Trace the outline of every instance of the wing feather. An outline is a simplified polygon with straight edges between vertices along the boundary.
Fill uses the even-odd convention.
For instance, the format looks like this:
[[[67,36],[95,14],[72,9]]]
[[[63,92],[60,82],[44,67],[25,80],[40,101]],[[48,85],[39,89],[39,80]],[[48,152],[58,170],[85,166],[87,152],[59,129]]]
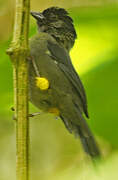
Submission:
[[[68,79],[69,80],[76,91],[79,97],[79,98],[81,101],[82,107],[83,105],[83,110],[87,117],[88,117],[87,102],[85,91],[81,81],[72,64],[71,61],[70,57],[67,51],[63,48],[57,44],[54,43],[50,41],[48,41],[48,45],[47,46],[49,51],[50,51],[52,58],[53,59],[57,61],[59,67],[63,72]]]

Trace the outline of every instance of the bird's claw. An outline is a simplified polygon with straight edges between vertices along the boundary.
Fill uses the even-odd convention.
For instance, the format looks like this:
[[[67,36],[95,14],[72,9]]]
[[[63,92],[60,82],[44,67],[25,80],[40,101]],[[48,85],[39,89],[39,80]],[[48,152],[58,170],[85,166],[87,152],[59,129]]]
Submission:
[[[41,114],[41,112],[34,112],[36,113],[32,113],[28,115],[29,118],[32,117],[36,116]],[[11,109],[14,113],[15,109],[14,106],[13,108],[12,106]],[[11,119],[16,120],[17,120],[17,119],[13,114],[13,118]]]

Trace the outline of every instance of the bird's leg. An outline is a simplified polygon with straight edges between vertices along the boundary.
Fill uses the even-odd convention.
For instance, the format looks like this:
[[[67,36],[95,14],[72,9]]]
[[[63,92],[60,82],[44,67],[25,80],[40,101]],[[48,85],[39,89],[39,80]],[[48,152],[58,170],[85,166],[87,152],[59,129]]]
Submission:
[[[41,114],[41,112],[37,112],[29,114],[29,117],[33,117]]]
[[[34,112],[36,113],[32,113],[27,116],[29,117],[33,117],[41,114],[41,112]],[[14,107],[11,107],[11,109],[14,113],[15,110]],[[17,120],[17,119],[13,114],[13,120]]]

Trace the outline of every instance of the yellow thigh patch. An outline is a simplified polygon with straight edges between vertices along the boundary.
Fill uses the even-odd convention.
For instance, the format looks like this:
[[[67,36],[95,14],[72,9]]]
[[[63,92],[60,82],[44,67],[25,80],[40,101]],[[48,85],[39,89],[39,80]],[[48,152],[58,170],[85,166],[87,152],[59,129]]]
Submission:
[[[49,87],[49,82],[46,78],[42,77],[36,77],[36,86],[42,90],[47,90]]]

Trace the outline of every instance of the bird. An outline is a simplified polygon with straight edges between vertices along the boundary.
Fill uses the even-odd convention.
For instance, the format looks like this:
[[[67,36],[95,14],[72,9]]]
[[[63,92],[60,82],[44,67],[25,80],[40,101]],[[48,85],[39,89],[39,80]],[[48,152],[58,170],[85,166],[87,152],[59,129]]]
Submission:
[[[52,113],[56,116],[60,117],[66,128],[69,132],[77,137],[79,137],[85,153],[93,159],[100,157],[100,151],[97,143],[86,121],[85,116],[89,119],[87,103],[87,99],[84,87],[77,72],[75,70],[72,64],[71,59],[69,54],[74,45],[77,35],[74,25],[73,19],[70,16],[68,12],[64,8],[56,7],[50,7],[41,12],[31,12],[31,15],[36,19],[38,29],[38,33],[30,38],[30,58],[28,66],[29,76],[29,98],[32,104],[33,104],[45,113]],[[39,86],[46,86],[47,88],[39,88]]]

